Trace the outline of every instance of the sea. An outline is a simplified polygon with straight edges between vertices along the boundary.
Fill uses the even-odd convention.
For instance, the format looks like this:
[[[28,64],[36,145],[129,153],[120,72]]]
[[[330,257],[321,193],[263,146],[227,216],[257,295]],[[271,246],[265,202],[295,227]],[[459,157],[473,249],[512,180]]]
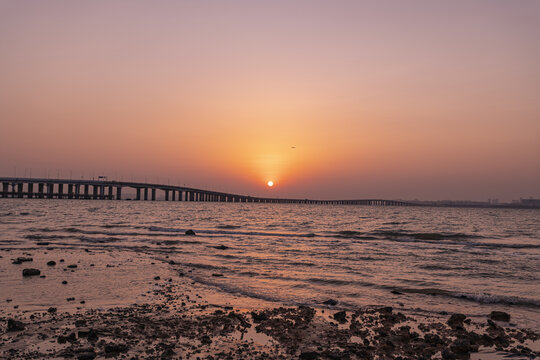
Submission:
[[[494,309],[512,314],[511,322],[540,331],[540,210],[525,209],[411,207],[339,205],[175,202],[153,201],[0,199],[0,246],[6,259],[11,251],[39,251],[45,244],[48,251],[101,251],[122,258],[135,258],[144,255],[164,258],[180,267],[191,281],[213,288],[223,294],[263,300],[278,305],[299,305],[322,306],[327,300],[336,300],[335,308],[351,309],[368,305],[388,305],[405,311],[428,315],[460,312],[472,317],[485,317]],[[6,267],[0,269],[0,283],[9,284]],[[2,297],[13,296],[4,285]],[[185,235],[186,230],[193,230],[196,235]]]

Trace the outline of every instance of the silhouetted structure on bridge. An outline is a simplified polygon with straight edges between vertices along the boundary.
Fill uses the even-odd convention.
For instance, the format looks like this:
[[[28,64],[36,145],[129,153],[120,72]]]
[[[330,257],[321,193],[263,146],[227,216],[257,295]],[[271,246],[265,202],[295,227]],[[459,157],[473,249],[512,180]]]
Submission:
[[[0,197],[7,198],[69,199],[110,200],[122,200],[122,188],[135,188],[135,200],[156,200],[156,191],[164,191],[165,201],[230,202],[277,203],[315,204],[350,205],[406,206],[414,205],[416,204],[400,201],[377,199],[345,200],[322,200],[300,199],[272,198],[257,197],[212,191],[185,187],[157,184],[100,180],[82,180],[23,178],[0,178],[1,188]]]

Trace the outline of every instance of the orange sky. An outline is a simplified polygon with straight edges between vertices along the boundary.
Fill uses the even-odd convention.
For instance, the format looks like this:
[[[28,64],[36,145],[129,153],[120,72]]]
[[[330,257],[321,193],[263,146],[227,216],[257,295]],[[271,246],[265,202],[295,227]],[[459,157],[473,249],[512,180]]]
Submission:
[[[171,183],[253,195],[322,198],[508,199],[540,195],[540,41],[540,1],[469,1],[449,2],[417,1],[243,1],[224,2],[66,1],[0,1],[0,175],[79,177],[107,175],[111,178]],[[264,185],[269,179],[277,184],[270,190]]]

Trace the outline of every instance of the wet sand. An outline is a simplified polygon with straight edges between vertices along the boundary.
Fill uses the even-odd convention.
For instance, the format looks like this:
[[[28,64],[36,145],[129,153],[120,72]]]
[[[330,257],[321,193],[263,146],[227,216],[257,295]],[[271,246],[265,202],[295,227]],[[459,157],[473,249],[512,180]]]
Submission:
[[[69,358],[81,359],[108,358],[145,359],[295,359],[501,359],[510,354],[519,359],[538,358],[538,335],[513,323],[501,314],[472,319],[460,314],[407,312],[380,304],[350,309],[340,309],[339,299],[329,299],[318,307],[287,306],[246,297],[227,294],[193,281],[187,276],[191,270],[163,257],[114,251],[47,248],[46,244],[33,249],[0,251],[0,275],[2,282],[0,301],[0,359],[46,359]],[[40,269],[40,275],[22,276],[23,269]],[[211,275],[228,281],[221,273]]]

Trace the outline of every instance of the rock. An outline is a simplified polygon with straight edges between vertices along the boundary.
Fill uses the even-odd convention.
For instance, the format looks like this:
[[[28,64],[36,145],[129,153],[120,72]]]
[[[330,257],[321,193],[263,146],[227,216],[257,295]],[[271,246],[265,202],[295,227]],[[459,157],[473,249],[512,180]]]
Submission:
[[[326,305],[334,306],[338,304],[338,301],[333,299],[329,299],[325,301],[324,300],[323,304]]]
[[[51,261],[47,262],[47,265],[50,266],[55,266],[56,264],[56,262],[54,261]]]
[[[7,331],[10,332],[17,331],[21,331],[25,329],[25,325],[23,322],[12,319],[8,319],[7,322]]]
[[[84,352],[78,354],[77,357],[78,360],[92,360],[96,358],[97,354],[94,352]]]
[[[215,277],[222,277],[225,275],[218,273],[213,273],[212,276]]]
[[[62,284],[64,284],[64,285],[68,283],[65,279],[64,281],[63,279]]]
[[[186,235],[190,235],[192,236],[197,234],[192,230],[190,229],[186,231],[185,234]]]
[[[305,352],[301,352],[299,359],[304,360],[312,360],[319,359],[320,355],[318,352],[312,351],[307,351]]]
[[[394,294],[399,295],[403,295],[403,293],[399,291],[395,290],[392,290],[391,293]]]
[[[50,313],[55,313],[57,312],[57,308],[53,307],[49,307],[47,311]]]
[[[126,344],[114,343],[109,343],[104,345],[104,350],[106,354],[114,354],[126,352],[128,350],[128,346]]]
[[[36,244],[39,246],[47,246],[51,243],[47,242],[37,242]]]
[[[268,318],[267,314],[263,311],[262,311],[258,313],[254,311],[251,312],[251,318],[252,316],[253,320],[255,323],[259,323],[263,321],[268,320]]]
[[[70,297],[66,299],[69,303],[69,301],[73,301],[76,299],[74,297]]]
[[[466,316],[462,314],[453,314],[446,323],[452,328],[463,328],[463,322],[466,318]]]
[[[15,260],[11,263],[14,264],[18,265],[22,264],[22,262],[17,260]]]
[[[75,268],[79,267],[75,264],[71,264],[66,267],[68,268],[73,268],[71,269]]]
[[[229,249],[229,247],[224,245],[221,245],[217,246],[212,246],[215,248],[219,250],[224,250]]]
[[[41,274],[40,270],[31,268],[27,268],[29,269],[24,269],[22,273],[23,276],[37,276]]]
[[[156,276],[155,275],[154,280],[160,280],[160,276]]]
[[[92,330],[88,328],[84,327],[80,327],[82,328],[78,328],[77,333],[78,337],[81,338],[88,337],[88,336]]]
[[[496,321],[509,322],[511,317],[508,313],[500,311],[492,311],[489,316],[489,318]]]
[[[345,311],[339,311],[333,315],[333,318],[340,323],[342,323],[342,324],[347,322],[346,313]]]

